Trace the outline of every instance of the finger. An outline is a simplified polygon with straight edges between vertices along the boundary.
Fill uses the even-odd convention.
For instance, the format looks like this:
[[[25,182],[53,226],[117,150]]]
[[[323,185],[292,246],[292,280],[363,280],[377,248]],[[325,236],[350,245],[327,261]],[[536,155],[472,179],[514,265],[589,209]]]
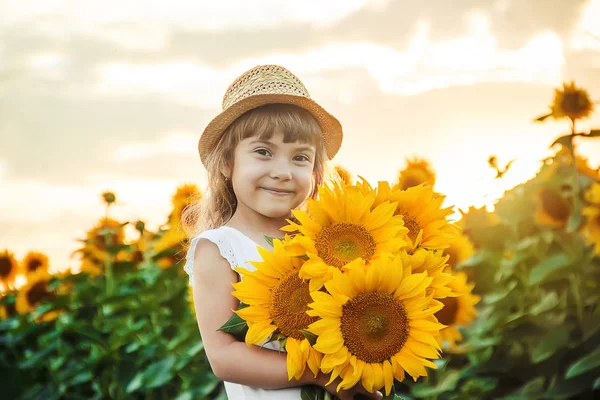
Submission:
[[[383,394],[379,391],[373,392],[375,393],[370,393],[363,388],[362,387],[356,391],[359,394],[358,399],[373,399],[380,400],[383,398]]]

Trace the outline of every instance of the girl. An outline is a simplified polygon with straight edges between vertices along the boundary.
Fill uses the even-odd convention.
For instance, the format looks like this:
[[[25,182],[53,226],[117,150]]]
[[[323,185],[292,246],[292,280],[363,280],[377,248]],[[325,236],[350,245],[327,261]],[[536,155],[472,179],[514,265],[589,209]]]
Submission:
[[[185,268],[193,288],[197,320],[208,359],[215,375],[224,381],[227,394],[230,400],[300,400],[300,385],[316,384],[342,399],[352,399],[355,392],[368,393],[361,388],[335,393],[339,379],[328,386],[329,377],[321,374],[315,378],[307,367],[302,379],[288,381],[285,354],[279,351],[276,343],[250,347],[217,329],[228,320],[239,303],[232,293],[232,285],[240,278],[232,268],[238,266],[254,270],[249,261],[261,260],[256,246],[270,247],[264,236],[284,237],[280,229],[291,216],[291,211],[317,192],[317,185],[323,182],[325,162],[336,154],[342,142],[342,129],[338,121],[310,98],[303,84],[288,70],[276,65],[254,67],[235,80],[223,96],[223,112],[211,121],[200,138],[198,148],[201,160],[208,172],[208,191],[203,201],[187,208],[183,218],[192,237],[187,255]],[[369,398],[380,398],[381,393],[374,393]]]

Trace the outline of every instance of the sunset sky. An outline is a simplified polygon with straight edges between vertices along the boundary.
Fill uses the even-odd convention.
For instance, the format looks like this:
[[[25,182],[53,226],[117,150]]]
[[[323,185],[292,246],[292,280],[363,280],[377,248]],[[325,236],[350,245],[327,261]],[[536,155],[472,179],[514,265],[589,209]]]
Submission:
[[[288,68],[304,82],[312,97],[343,122],[344,143],[334,162],[371,181],[392,180],[409,156],[428,158],[437,174],[436,189],[447,195],[447,204],[465,209],[470,205],[491,205],[503,191],[534,176],[553,139],[568,130],[567,122],[551,121],[539,125],[531,121],[548,110],[554,87],[571,80],[586,88],[595,101],[600,100],[600,0],[470,0],[442,1],[411,0],[197,1],[58,1],[0,0],[0,250],[7,248],[20,258],[30,249],[47,253],[54,270],[78,264],[68,256],[104,212],[99,193],[108,189],[115,192],[119,201],[110,214],[121,220],[145,220],[150,230],[165,222],[176,186],[188,182],[204,187],[204,172],[196,150],[198,137],[210,119],[219,112],[223,93],[232,80],[249,68],[259,64],[276,63]],[[496,181],[486,159],[494,153],[501,164],[517,159],[504,179]],[[600,164],[600,140],[580,144],[579,149],[595,168]],[[596,113],[581,128],[600,127],[600,104]]]

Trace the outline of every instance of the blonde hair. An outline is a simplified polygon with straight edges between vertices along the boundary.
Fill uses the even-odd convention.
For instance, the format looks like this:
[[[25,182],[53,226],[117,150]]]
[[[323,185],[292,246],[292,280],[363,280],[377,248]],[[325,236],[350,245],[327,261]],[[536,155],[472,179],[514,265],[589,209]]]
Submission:
[[[184,229],[189,237],[195,237],[204,230],[213,229],[226,224],[236,211],[237,201],[231,182],[222,173],[227,165],[234,166],[234,151],[239,142],[250,137],[257,137],[263,140],[269,140],[277,130],[283,133],[285,143],[296,142],[315,144],[316,152],[313,173],[313,188],[308,198],[315,198],[318,192],[318,187],[325,179],[327,157],[322,138],[322,131],[314,117],[307,111],[297,106],[285,104],[269,104],[248,111],[234,121],[226,130],[207,158],[205,163],[208,177],[208,187],[203,198],[187,207],[182,214],[182,224]]]

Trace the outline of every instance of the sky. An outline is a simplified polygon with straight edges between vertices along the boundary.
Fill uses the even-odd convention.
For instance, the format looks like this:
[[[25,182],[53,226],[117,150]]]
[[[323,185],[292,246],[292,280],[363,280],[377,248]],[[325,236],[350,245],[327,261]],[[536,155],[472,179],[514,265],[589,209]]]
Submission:
[[[393,180],[407,157],[419,156],[430,161],[437,174],[436,189],[447,195],[446,204],[465,210],[470,205],[491,207],[504,190],[533,177],[554,138],[568,131],[566,122],[533,123],[534,118],[547,112],[555,87],[572,80],[587,89],[594,101],[600,99],[600,0],[417,0],[196,1],[134,1],[0,0],[0,249],[7,248],[22,258],[29,249],[48,253],[53,271],[78,265],[70,256],[86,233],[105,212],[99,195],[107,189],[116,193],[119,204],[110,210],[112,217],[127,221],[145,220],[150,230],[165,222],[176,186],[187,183],[205,184],[205,173],[196,150],[200,132],[220,110],[223,92],[236,77],[255,65],[271,63],[283,65],[299,77],[315,100],[342,122],[345,140],[334,162],[371,181]],[[486,159],[494,153],[501,164],[516,159],[503,180],[494,180]],[[579,152],[590,159],[591,166],[600,165],[600,143],[581,141]],[[600,127],[600,110],[580,128]]]

